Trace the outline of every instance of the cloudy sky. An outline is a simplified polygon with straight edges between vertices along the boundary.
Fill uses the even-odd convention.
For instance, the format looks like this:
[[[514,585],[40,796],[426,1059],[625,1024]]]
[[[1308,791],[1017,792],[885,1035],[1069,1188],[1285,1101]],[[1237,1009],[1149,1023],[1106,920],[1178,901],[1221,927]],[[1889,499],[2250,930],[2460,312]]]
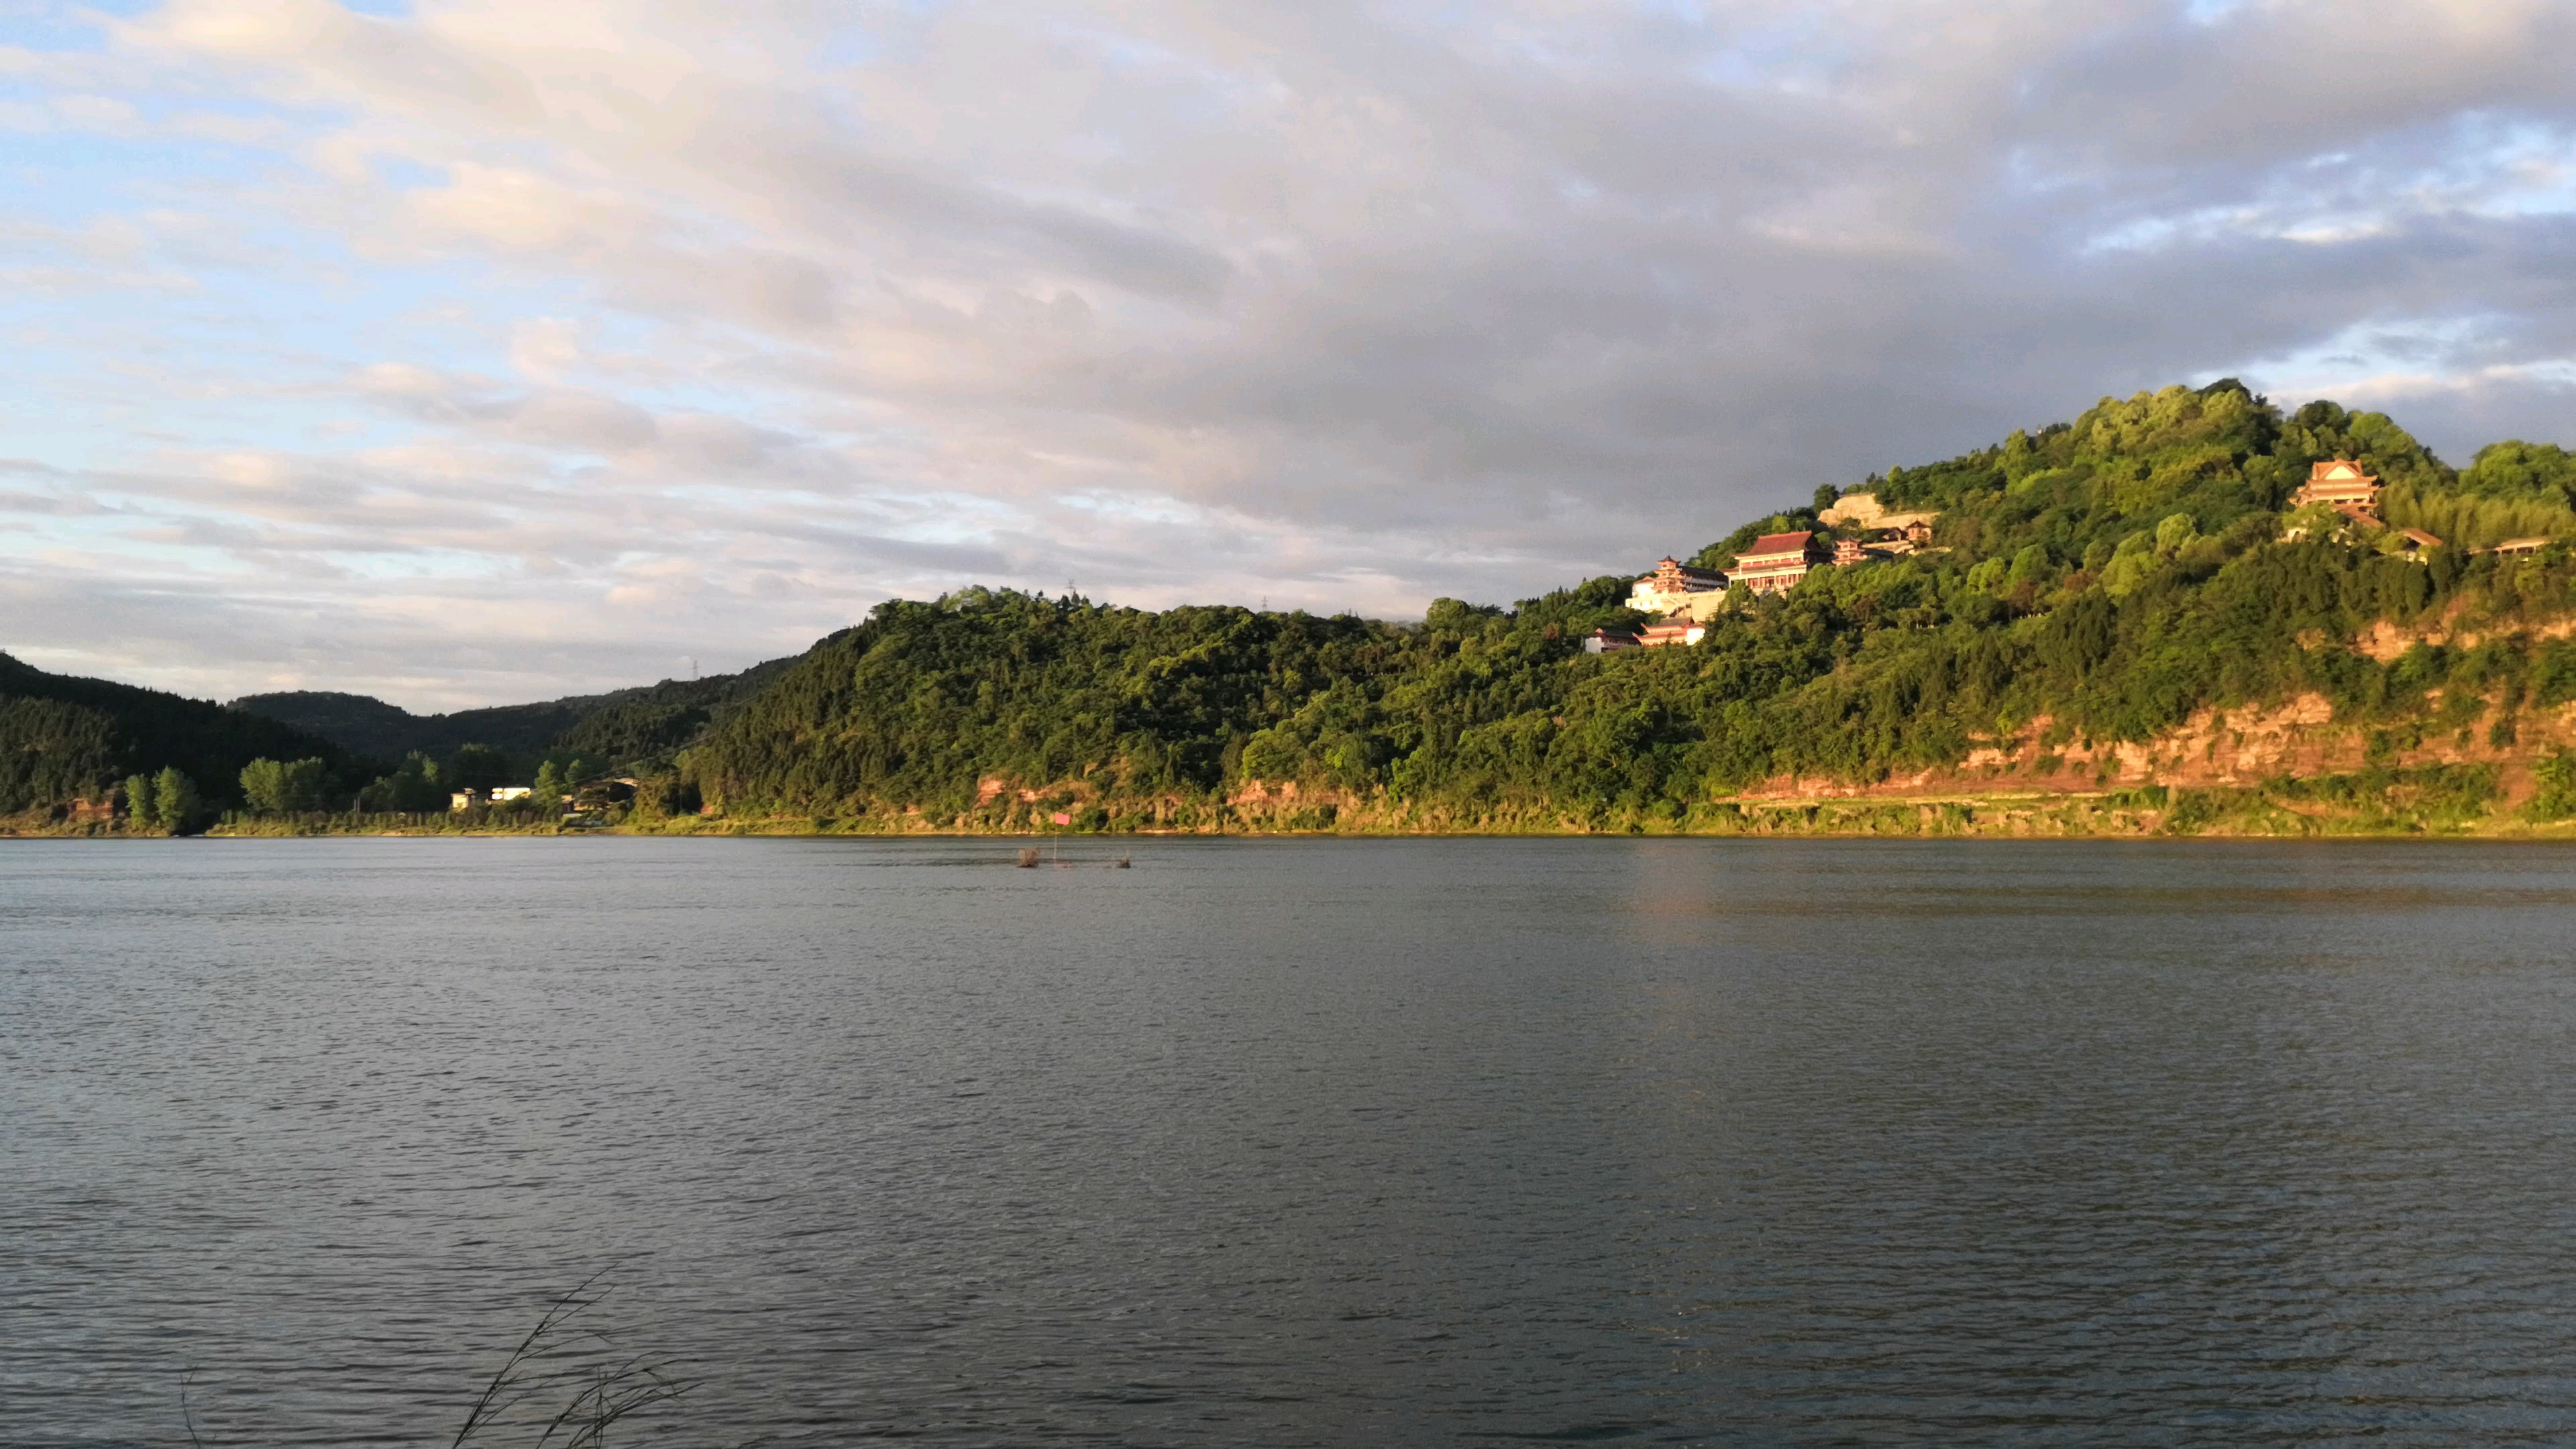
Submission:
[[[0,0],[0,644],[33,664],[223,697],[273,688],[353,688],[427,710],[716,672],[795,650],[884,600],[988,582],[1153,606],[1196,599],[1408,616],[1440,593],[1499,602],[1706,543],[1746,516],[1895,463],[1942,457],[2136,389],[2236,373],[2282,401],[2321,395],[2388,410],[2456,462],[2502,435],[2576,443],[2576,18],[2571,0],[2106,0],[1346,3],[390,0],[180,0],[166,5]]]

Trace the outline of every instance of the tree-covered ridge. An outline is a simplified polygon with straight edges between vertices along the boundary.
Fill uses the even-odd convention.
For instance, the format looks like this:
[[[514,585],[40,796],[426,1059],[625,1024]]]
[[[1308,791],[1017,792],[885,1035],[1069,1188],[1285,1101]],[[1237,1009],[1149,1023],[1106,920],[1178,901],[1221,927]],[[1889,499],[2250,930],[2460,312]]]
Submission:
[[[714,795],[750,803],[974,803],[987,779],[1042,782],[1092,777],[1134,795],[1214,792],[1242,774],[1317,769],[1354,786],[1376,778],[1393,756],[1380,732],[1360,726],[1384,713],[1391,681],[1410,679],[1396,700],[1439,693],[1448,715],[1472,720],[1528,706],[1529,698],[1492,698],[1494,681],[1443,662],[1463,639],[1498,632],[1506,648],[1535,662],[1567,662],[1591,628],[1636,618],[1617,603],[1625,582],[1609,580],[1526,604],[1512,615],[1445,602],[1421,631],[1365,620],[1194,606],[1157,613],[975,588],[932,604],[897,601],[881,607],[867,623],[822,642],[766,693],[743,707],[691,755],[690,766]],[[1508,670],[1506,687],[1530,682]]]
[[[696,735],[718,712],[760,690],[791,662],[782,658],[737,673],[522,704],[420,716],[370,696],[324,691],[297,691],[250,695],[231,701],[229,708],[279,721],[372,761],[397,761],[415,753],[443,759],[471,745],[531,758],[559,749],[619,760],[665,755]]]
[[[654,685],[613,692],[590,701],[578,720],[547,741],[545,749],[615,763],[662,760],[760,692],[788,671],[794,660],[778,658],[736,673],[682,681],[666,679]]]
[[[0,816],[77,799],[105,800],[124,777],[174,768],[207,789],[218,804],[233,798],[233,783],[246,763],[263,756],[321,758],[340,768],[349,760],[345,750],[274,721],[231,711],[213,703],[112,682],[51,674],[0,653]]]
[[[1909,557],[1816,571],[1785,597],[1736,599],[1695,647],[1591,656],[1578,643],[1591,628],[1631,624],[1619,576],[1496,610],[1441,600],[1419,626],[1195,608],[1158,614],[976,589],[935,603],[896,602],[823,645],[687,755],[684,767],[727,809],[857,817],[907,810],[1003,825],[1031,818],[1020,791],[1061,794],[1112,820],[1280,781],[1438,819],[1664,817],[1781,775],[1858,781],[1956,765],[1976,748],[2045,721],[2054,738],[2145,741],[2206,709],[2319,692],[2346,719],[2412,738],[2493,708],[2495,738],[2511,736],[2515,710],[2566,698],[2576,651],[2514,632],[2576,606],[2567,550],[2514,559],[2468,551],[2512,536],[2576,537],[2555,449],[2498,444],[2465,480],[2385,417],[2316,402],[2286,415],[2232,382],[2105,401],[2076,420],[1868,482],[1885,508],[1939,512],[1932,549]],[[2285,509],[2314,462],[2350,457],[2387,483],[2391,530],[2323,527],[2293,539]],[[2479,649],[2422,648],[2383,664],[2355,647],[2374,625],[2416,626],[2466,613],[2495,626]],[[1697,556],[1720,567],[1756,535],[1817,524],[1825,497],[1751,522]],[[2411,517],[2451,526],[2450,544],[2417,561],[2388,546]]]
[[[727,710],[782,673],[791,661],[772,661],[744,672],[533,704],[422,717],[366,696],[318,692],[250,697],[224,706],[106,681],[48,674],[0,653],[0,817],[71,803],[121,801],[129,821],[179,830],[233,808],[284,814],[330,811],[413,813],[447,810],[452,792],[555,777],[568,789],[609,769],[667,769],[671,755]],[[159,810],[161,772],[176,770],[183,779],[188,809]]]

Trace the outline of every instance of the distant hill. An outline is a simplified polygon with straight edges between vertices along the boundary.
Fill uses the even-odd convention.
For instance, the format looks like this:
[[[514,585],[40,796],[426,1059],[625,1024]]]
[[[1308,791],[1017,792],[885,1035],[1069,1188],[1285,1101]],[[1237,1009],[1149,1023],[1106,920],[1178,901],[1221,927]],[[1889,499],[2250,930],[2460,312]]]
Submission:
[[[625,766],[663,761],[782,674],[794,660],[775,660],[738,673],[527,704],[421,716],[369,696],[321,691],[258,694],[224,705],[109,681],[51,674],[0,652],[0,817],[107,795],[127,776],[175,766],[197,783],[211,808],[240,804],[239,774],[252,759],[322,759],[327,769],[326,794],[339,801],[415,750],[444,761],[469,744],[496,747],[532,770],[535,756],[570,750],[601,764]]]
[[[684,744],[726,708],[772,680],[793,661],[781,659],[737,673],[532,703],[420,716],[370,696],[326,691],[277,692],[242,697],[231,702],[231,710],[280,722],[376,761],[397,761],[414,750],[441,759],[470,744],[490,746],[515,755],[534,755],[559,747],[577,749],[596,759],[624,760],[666,753]]]
[[[556,747],[575,750],[594,759],[623,760],[665,756],[682,747],[762,693],[799,661],[795,657],[764,662],[737,674],[687,681],[667,681],[599,697],[597,703],[553,741]]]
[[[515,753],[540,752],[606,697],[587,697],[420,716],[371,696],[325,691],[294,691],[247,696],[230,701],[229,709],[281,722],[373,759],[391,761],[417,750],[441,758],[468,744],[484,744]]]
[[[102,799],[123,777],[174,766],[196,782],[211,804],[221,806],[238,800],[238,772],[254,758],[323,758],[336,775],[353,771],[348,749],[282,722],[167,693],[108,681],[47,673],[0,652],[0,816],[78,798]]]

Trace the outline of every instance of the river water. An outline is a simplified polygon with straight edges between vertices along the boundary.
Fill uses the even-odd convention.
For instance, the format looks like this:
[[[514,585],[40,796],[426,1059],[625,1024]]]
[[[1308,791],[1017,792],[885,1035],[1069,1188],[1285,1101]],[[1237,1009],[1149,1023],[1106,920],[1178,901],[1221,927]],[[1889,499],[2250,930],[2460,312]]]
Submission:
[[[1698,1444],[2508,1444],[2576,1438],[2576,852],[2512,846],[1616,841],[1091,841],[1034,871],[1003,841],[493,839],[15,844],[0,851],[0,1443],[269,1445],[450,1443],[478,1389],[554,1297],[599,1274],[567,1354],[658,1354],[690,1392],[610,1436],[629,1443],[1348,1445],[1614,1440]],[[547,1379],[478,1444],[526,1444],[567,1387]]]

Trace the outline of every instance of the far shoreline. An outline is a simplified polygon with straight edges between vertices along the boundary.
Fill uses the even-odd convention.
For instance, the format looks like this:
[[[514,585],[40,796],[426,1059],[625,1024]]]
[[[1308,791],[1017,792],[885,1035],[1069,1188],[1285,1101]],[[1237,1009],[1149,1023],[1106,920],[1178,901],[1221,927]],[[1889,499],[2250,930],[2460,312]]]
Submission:
[[[226,821],[188,836],[126,831],[83,821],[0,829],[0,840],[503,839],[619,838],[988,841],[1107,849],[1122,841],[1495,839],[1576,840],[2486,841],[2546,844],[2576,841],[2576,821],[2534,821],[2511,809],[2443,819],[2381,810],[2293,811],[2266,802],[2255,791],[2176,793],[2175,802],[2144,809],[2126,792],[1896,798],[1736,799],[1695,808],[1682,819],[1402,824],[1360,812],[1310,825],[1234,824],[1033,831],[923,822],[917,815],[879,826],[868,818],[700,816],[587,824],[485,826],[479,823],[394,826],[325,816],[289,821]]]

